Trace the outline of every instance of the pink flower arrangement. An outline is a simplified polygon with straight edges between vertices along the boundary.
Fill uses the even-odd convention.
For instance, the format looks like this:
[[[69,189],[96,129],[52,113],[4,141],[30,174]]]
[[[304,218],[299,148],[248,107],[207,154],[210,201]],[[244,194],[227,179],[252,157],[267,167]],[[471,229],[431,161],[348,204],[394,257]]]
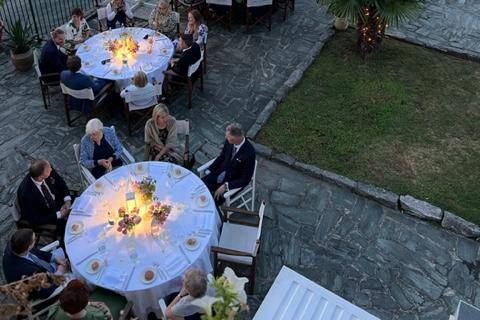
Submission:
[[[172,206],[165,203],[160,202],[156,202],[156,203],[150,205],[148,209],[148,214],[152,215],[154,219],[156,219],[163,225],[171,211],[172,207]]]
[[[118,221],[118,224],[117,231],[120,232],[125,235],[133,230],[135,226],[141,222],[141,217],[137,214],[139,214],[139,209],[135,207],[131,211],[129,215],[124,207],[120,207],[118,210],[118,214],[121,219],[122,217],[122,219]]]

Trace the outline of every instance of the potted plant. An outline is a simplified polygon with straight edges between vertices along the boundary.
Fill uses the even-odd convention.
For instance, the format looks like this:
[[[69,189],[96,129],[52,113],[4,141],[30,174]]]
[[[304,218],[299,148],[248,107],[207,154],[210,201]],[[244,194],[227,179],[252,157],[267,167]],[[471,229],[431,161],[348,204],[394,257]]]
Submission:
[[[29,27],[24,27],[19,19],[17,21],[9,26],[5,31],[8,36],[6,44],[10,50],[10,54],[11,60],[16,69],[20,71],[25,71],[29,70],[32,66],[34,61],[33,58],[33,54],[30,46],[33,41],[34,40],[29,38]]]

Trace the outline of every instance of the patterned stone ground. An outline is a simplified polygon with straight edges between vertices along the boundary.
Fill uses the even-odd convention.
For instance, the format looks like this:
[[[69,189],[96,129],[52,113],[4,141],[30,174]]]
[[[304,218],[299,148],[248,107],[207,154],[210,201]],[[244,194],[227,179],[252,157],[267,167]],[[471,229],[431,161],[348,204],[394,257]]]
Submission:
[[[480,58],[480,1],[476,0],[428,0],[423,10],[420,15],[403,24],[397,29],[391,28],[388,32],[389,34],[411,42],[424,45],[442,50],[450,51],[468,55],[476,58]]]
[[[479,257],[479,244],[444,231],[432,225],[403,215],[351,193],[269,161],[261,160],[258,171],[258,199],[265,199],[268,204],[257,271],[258,277],[255,295],[249,297],[253,314],[283,264],[287,265],[327,288],[384,319],[447,319],[460,298],[480,306]],[[242,26],[236,25],[231,33],[216,26],[210,34],[208,71],[205,81],[205,91],[195,93],[193,110],[186,109],[186,99],[183,94],[171,104],[172,113],[178,118],[190,118],[192,125],[193,148],[202,148],[197,154],[200,163],[217,154],[223,139],[224,126],[232,120],[240,121],[247,129],[274,93],[318,41],[324,41],[328,36],[330,19],[312,1],[302,0],[297,2],[296,12],[284,24],[276,14],[272,32],[268,33],[260,29],[249,35],[244,34]],[[48,157],[73,188],[79,189],[79,178],[73,157],[72,144],[78,142],[83,132],[83,124],[72,128],[66,127],[60,95],[56,97],[50,109],[44,111],[37,82],[32,72],[20,74],[14,71],[6,56],[0,56],[0,127],[0,248],[3,248],[14,227],[8,212],[12,197],[27,167],[27,162],[15,150],[15,146],[34,155]],[[105,123],[115,125],[124,144],[140,159],[142,154],[142,133],[138,132],[132,138],[125,135],[126,124],[120,113],[120,105],[114,105],[102,118]]]

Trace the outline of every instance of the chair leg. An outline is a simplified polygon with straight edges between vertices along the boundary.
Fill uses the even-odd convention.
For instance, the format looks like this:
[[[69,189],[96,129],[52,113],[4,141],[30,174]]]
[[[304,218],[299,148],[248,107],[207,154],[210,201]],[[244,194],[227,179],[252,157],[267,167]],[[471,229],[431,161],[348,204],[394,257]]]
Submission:
[[[269,21],[268,30],[271,31],[272,19],[272,6],[270,6],[269,13],[268,12],[268,17]]]
[[[131,121],[131,117],[130,112],[127,112],[126,116],[127,115],[128,131],[130,137],[132,134]]]
[[[254,291],[255,279],[256,260],[257,259],[253,258],[252,264],[250,272],[249,281],[249,290],[248,288],[249,294],[253,294]]]
[[[42,99],[43,97],[44,107],[46,111],[48,108],[47,98],[46,95],[47,95],[46,90],[49,90],[47,89],[46,89],[44,85],[41,84],[40,87],[41,85]]]
[[[200,72],[200,82],[201,86],[200,88],[203,93],[204,87],[204,83],[203,74],[204,73]]]
[[[192,94],[193,88],[192,84],[191,79],[188,79],[188,85],[187,83],[188,89],[188,108],[191,109],[192,107]]]
[[[249,24],[250,20],[248,8],[247,6],[245,16],[246,22],[245,20],[246,26],[246,32],[249,33]]]
[[[67,120],[67,121],[68,126],[71,126],[71,122],[69,110],[68,106],[68,102],[67,100],[68,98],[65,94],[64,97],[64,107]]]

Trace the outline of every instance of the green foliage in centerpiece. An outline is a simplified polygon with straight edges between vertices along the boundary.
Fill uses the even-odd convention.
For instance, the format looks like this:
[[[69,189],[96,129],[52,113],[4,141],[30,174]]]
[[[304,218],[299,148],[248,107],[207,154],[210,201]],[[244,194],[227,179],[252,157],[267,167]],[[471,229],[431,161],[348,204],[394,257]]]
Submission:
[[[156,180],[154,179],[150,176],[145,176],[140,182],[136,180],[133,184],[133,187],[136,193],[140,194],[142,198],[143,202],[149,203],[153,201],[154,195],[156,188]]]

